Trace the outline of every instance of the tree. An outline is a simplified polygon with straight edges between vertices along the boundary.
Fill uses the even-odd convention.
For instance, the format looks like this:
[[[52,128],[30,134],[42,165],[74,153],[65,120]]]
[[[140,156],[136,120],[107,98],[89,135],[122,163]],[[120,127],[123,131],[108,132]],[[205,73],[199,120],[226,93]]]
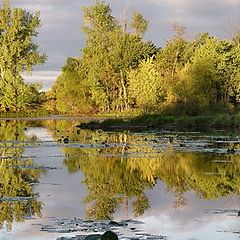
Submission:
[[[104,2],[97,1],[96,5],[83,8],[84,14],[85,25],[83,29],[87,36],[87,43],[86,47],[83,51],[83,64],[90,89],[91,97],[94,103],[100,108],[106,111],[117,109],[118,110],[124,110],[128,109],[128,99],[126,74],[129,68],[134,68],[138,66],[140,60],[146,59],[156,53],[156,47],[151,42],[143,43],[141,36],[128,34],[120,27],[116,20],[112,15],[109,5]]]
[[[136,12],[134,12],[132,17],[131,26],[135,31],[136,34],[139,35],[143,35],[147,30],[149,21],[144,18],[140,13]]]
[[[161,95],[163,95],[161,87],[160,78],[159,72],[156,69],[156,65],[153,59],[151,58],[141,62],[138,68],[134,70],[133,69],[129,71],[127,75],[129,84],[129,93],[131,100],[131,101],[136,107],[140,108],[145,111],[143,112],[151,113],[158,105],[160,101]]]
[[[182,86],[183,86],[180,72],[189,61],[192,54],[192,43],[185,38],[186,28],[185,26],[182,26],[176,23],[172,24],[172,31],[173,29],[174,36],[167,41],[165,46],[159,52],[156,57],[156,63],[157,69],[161,78],[162,89],[165,94],[164,99],[162,110],[167,110],[167,112],[176,112],[180,108],[182,113],[182,107],[185,103],[185,97],[182,93]]]
[[[11,9],[7,0],[4,6],[0,10],[0,83],[0,111],[12,111],[16,112],[22,109],[24,109],[32,103],[29,100],[32,93],[32,86],[25,84],[21,75],[25,71],[31,71],[34,65],[44,63],[46,59],[46,55],[41,55],[38,50],[38,45],[33,42],[33,37],[36,37],[38,33],[36,29],[40,27],[39,13],[32,14],[20,8]]]
[[[239,101],[240,86],[239,83],[239,57],[238,57],[240,53],[239,48],[229,41],[225,40],[220,40],[215,37],[208,36],[203,43],[196,48],[193,56],[191,59],[191,63],[187,67],[188,76],[191,77],[187,80],[193,83],[192,100],[203,106],[205,112],[210,106],[212,111],[214,106],[219,105],[224,107],[231,102],[235,103]]]
[[[67,58],[67,62],[63,68],[62,67],[62,72],[58,78],[52,89],[52,97],[55,93],[56,101],[56,109],[61,112],[65,113],[80,114],[89,114],[93,109],[89,102],[89,90],[84,81],[84,71],[79,71],[85,69],[81,66],[82,64],[82,60],[77,58]]]
[[[228,29],[228,31],[230,38],[235,45],[239,45],[240,43],[240,18],[234,18],[236,19],[232,18],[234,19],[230,19],[230,21],[228,25],[229,25],[227,31]]]
[[[127,72],[131,69],[137,68],[141,60],[147,59],[156,54],[158,50],[152,42],[144,42],[140,33],[134,34],[127,33],[125,28],[123,28],[112,14],[111,8],[103,1],[96,1],[96,5],[83,7],[84,25],[83,30],[86,35],[86,46],[82,51],[82,55],[79,63],[70,71],[66,70],[71,66],[69,60],[62,70],[62,72],[53,88],[52,95],[56,97],[55,106],[61,112],[70,112],[76,114],[83,113],[84,105],[87,105],[84,112],[86,115],[95,111],[107,111],[116,110],[121,111],[128,110],[130,106],[129,101]],[[137,29],[143,33],[147,28],[147,24],[142,24],[148,22],[138,15],[136,15],[136,25]]]
[[[172,26],[174,34],[174,37],[169,40],[166,42],[166,46],[161,50],[157,57],[158,67],[161,74],[165,76],[167,75],[171,75],[174,80],[174,74],[186,64],[189,60],[189,48],[191,45],[191,43],[185,39],[185,34],[186,28],[176,23],[175,22]]]

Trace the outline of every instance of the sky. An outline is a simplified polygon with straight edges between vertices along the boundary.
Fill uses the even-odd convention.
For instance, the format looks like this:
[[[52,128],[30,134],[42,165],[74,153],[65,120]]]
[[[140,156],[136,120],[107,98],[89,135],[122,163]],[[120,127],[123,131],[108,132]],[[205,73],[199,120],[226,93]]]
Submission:
[[[143,14],[143,16],[149,20],[149,29],[145,36],[145,40],[152,40],[158,47],[163,46],[165,41],[171,36],[171,23],[177,22],[187,27],[188,33],[188,37],[193,37],[194,34],[206,31],[221,38],[229,38],[235,23],[240,24],[240,0],[128,0],[106,0],[110,5],[114,16],[120,20],[123,15],[124,9],[128,9],[128,16],[130,17],[132,12],[137,11]],[[41,52],[48,54],[48,61],[42,66],[37,66],[31,76],[26,76],[26,81],[42,81],[44,90],[49,89],[56,78],[65,62],[66,58],[70,56],[74,57],[80,55],[80,49],[84,48],[85,42],[84,33],[80,31],[83,23],[83,17],[81,7],[94,4],[95,0],[10,0],[11,6],[23,8],[30,12],[40,11],[42,26],[39,30],[38,38],[34,40],[39,44]]]

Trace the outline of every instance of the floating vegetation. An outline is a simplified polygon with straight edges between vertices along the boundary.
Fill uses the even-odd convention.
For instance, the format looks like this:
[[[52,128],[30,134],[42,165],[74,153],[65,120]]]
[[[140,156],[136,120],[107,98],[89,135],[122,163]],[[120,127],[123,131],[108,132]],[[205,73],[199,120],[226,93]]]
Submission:
[[[27,201],[35,198],[33,197],[0,197],[0,202],[10,202],[23,201]]]
[[[10,166],[6,166],[6,168],[22,169],[28,169],[43,170],[55,170],[60,169],[56,167],[40,166],[35,166],[27,165],[29,166],[25,165],[24,166],[14,165],[8,165]]]
[[[218,214],[222,215],[222,214],[230,216],[234,216],[239,217],[239,210],[235,209],[217,209],[213,210],[206,210],[205,213],[212,214]]]
[[[78,239],[84,239],[88,236],[96,238],[101,236],[100,234],[88,235],[94,233],[102,233],[108,231],[113,231],[119,235],[119,239],[138,239],[149,240],[166,239],[165,236],[154,235],[145,233],[140,233],[138,227],[144,223],[141,221],[133,220],[131,219],[118,221],[106,220],[99,221],[85,220],[76,217],[71,219],[67,218],[51,218],[52,222],[46,225],[39,224],[37,225],[41,227],[41,231],[52,233],[67,233],[80,232],[85,234],[79,235],[75,235],[77,236],[71,238],[65,237],[61,237],[57,239],[59,240],[72,239],[70,240]],[[133,235],[136,237],[132,237],[124,236],[121,232],[121,230],[125,229]]]

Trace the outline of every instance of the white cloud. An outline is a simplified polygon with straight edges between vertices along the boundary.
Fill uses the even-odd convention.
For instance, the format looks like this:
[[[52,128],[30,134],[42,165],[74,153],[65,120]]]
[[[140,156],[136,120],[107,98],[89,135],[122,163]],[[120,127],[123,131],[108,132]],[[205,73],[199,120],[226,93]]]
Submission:
[[[34,71],[30,74],[26,74],[28,73],[23,74],[23,76],[26,82],[30,83],[34,83],[38,82],[42,84],[42,90],[45,91],[50,89],[53,84],[56,80],[57,76],[61,73],[58,71]]]
[[[150,28],[146,35],[146,39],[151,40],[158,46],[163,45],[164,41],[171,35],[171,28],[170,26],[173,21],[177,21],[182,24],[186,25],[192,32],[192,34],[205,31],[218,35],[219,37],[223,37],[227,35],[225,29],[227,28],[228,18],[239,18],[240,0],[203,0],[199,1],[193,0],[126,0],[122,1],[114,0],[106,0],[110,5],[113,11],[114,16],[121,18],[122,13],[125,6],[129,5],[131,11],[140,11],[146,18],[150,20]],[[43,66],[35,68],[37,70],[44,71],[46,70],[59,71],[68,56],[78,56],[80,53],[79,49],[84,47],[85,43],[84,35],[81,31],[82,22],[83,18],[81,8],[82,6],[94,4],[95,0],[36,0],[32,1],[28,0],[11,0],[11,4],[14,6],[22,7],[29,11],[35,12],[39,10],[41,14],[42,26],[39,31],[39,35],[36,40],[40,46],[41,51],[48,54],[48,62]]]

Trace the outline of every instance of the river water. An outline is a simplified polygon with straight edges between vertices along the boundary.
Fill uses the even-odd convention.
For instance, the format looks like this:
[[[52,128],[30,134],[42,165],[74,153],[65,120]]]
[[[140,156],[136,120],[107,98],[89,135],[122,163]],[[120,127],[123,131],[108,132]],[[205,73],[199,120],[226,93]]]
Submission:
[[[219,239],[238,239],[240,235],[240,218],[238,214],[240,207],[240,135],[238,130],[213,130],[203,131],[163,129],[140,132],[128,131],[109,132],[100,130],[93,131],[80,129],[75,126],[81,122],[74,119],[63,120],[59,119],[37,120],[14,120],[0,120],[0,240],[7,240],[55,240],[60,237],[73,237],[77,235],[85,235],[98,232],[102,233],[108,229],[115,231],[121,239],[137,238],[142,239],[170,239],[174,240]]]

